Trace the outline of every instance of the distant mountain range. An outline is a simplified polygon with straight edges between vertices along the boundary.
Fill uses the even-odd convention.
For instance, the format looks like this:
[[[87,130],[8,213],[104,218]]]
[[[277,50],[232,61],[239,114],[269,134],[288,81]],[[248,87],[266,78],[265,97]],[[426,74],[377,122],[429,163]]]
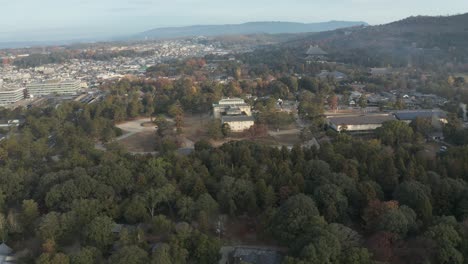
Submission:
[[[292,33],[319,32],[333,30],[340,28],[345,28],[365,25],[369,25],[365,22],[359,21],[358,22],[346,21],[328,21],[330,22],[312,23],[278,22],[251,22],[240,24],[212,25],[198,25],[182,27],[173,27],[157,28],[136,35],[135,38],[148,39],[153,39],[174,38],[200,36],[213,36],[234,35],[257,34],[271,34]]]

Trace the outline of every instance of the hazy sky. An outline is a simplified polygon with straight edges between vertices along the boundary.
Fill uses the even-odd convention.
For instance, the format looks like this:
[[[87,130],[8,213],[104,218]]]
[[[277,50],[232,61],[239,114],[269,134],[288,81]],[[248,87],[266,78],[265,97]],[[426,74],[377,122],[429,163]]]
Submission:
[[[199,24],[215,24],[236,23],[254,21],[278,21],[319,22],[333,20],[344,20],[365,21],[371,24],[380,24],[397,20],[413,15],[444,15],[468,12],[468,0],[319,0],[166,0],[9,0],[0,0],[0,7],[2,11],[0,17],[0,41],[33,41],[67,39],[94,37],[99,34],[105,37],[135,33],[157,27]]]

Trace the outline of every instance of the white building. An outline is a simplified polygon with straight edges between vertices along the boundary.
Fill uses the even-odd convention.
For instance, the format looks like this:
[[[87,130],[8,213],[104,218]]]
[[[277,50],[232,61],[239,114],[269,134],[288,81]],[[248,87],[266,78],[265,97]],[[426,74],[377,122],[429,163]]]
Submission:
[[[244,115],[251,116],[252,114],[250,105],[246,104],[244,100],[240,98],[226,98],[228,99],[223,99],[218,102],[218,104],[213,104],[213,114],[215,119],[219,119],[220,118],[224,115]]]
[[[6,106],[10,104],[13,104],[23,99],[24,99],[24,92],[25,88],[19,87],[5,87],[7,86],[1,87],[0,85],[0,106]]]
[[[52,94],[65,95],[73,95],[77,94],[81,87],[81,82],[76,80],[64,80],[66,81],[58,80],[51,80],[42,82],[31,83],[25,86],[29,94],[35,96],[43,96]]]
[[[255,119],[253,116],[224,116],[221,118],[222,124],[228,124],[232,132],[241,132],[248,129],[254,125]]]
[[[372,114],[352,115],[330,116],[327,117],[328,125],[334,130],[338,132],[365,133],[369,133],[382,126],[384,122],[392,121],[397,120],[393,115],[384,113],[386,114]]]

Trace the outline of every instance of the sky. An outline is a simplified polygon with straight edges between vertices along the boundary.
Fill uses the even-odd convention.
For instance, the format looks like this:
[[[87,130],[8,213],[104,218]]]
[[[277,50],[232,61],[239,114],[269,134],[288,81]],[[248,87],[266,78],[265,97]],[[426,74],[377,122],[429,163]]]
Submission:
[[[308,23],[335,20],[364,21],[372,25],[390,22],[414,15],[448,15],[464,13],[468,13],[468,0],[320,0],[162,0],[0,0],[0,42],[33,41],[87,39],[93,39],[99,36],[103,38],[130,35],[158,27],[209,24],[220,24],[239,23],[255,21],[287,21]]]

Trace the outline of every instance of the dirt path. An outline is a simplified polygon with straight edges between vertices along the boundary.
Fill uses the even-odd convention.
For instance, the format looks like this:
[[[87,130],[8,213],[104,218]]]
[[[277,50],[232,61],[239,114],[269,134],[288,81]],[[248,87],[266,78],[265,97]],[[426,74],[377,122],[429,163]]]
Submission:
[[[293,128],[295,129],[289,129],[277,131],[271,130],[268,131],[268,134],[271,136],[290,135],[291,134],[300,134],[301,131],[297,128]]]
[[[115,126],[117,127],[128,133],[136,134],[137,133],[151,131],[155,131],[157,125],[145,127],[147,126],[142,126],[143,123],[151,122],[150,118],[140,118],[142,119],[138,119],[118,124]],[[118,138],[115,140],[119,140]]]

